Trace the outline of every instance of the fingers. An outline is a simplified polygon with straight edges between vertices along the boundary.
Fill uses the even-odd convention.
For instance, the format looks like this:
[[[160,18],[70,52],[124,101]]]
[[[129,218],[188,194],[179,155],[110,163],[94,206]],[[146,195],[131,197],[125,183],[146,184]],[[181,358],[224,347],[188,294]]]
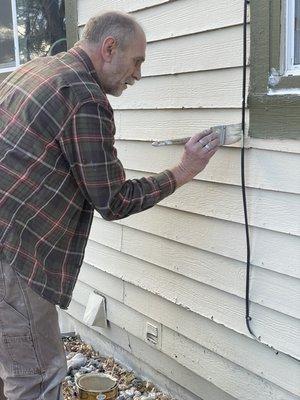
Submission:
[[[215,148],[207,153],[208,158],[210,158],[215,154],[218,149],[218,147]]]
[[[213,150],[217,150],[218,146],[220,145],[220,141],[218,137],[215,137],[213,140],[209,141],[203,146],[203,150],[207,152],[209,152]]]
[[[212,131],[211,129],[207,129],[197,134],[192,137],[191,138],[188,143],[190,144],[194,144],[200,141],[200,140],[204,138],[212,133]]]
[[[203,170],[206,166],[210,159],[215,153],[219,147],[220,143],[220,140],[218,136],[210,130],[207,130],[192,137],[185,145],[185,147],[181,161],[180,167],[181,171],[184,171],[185,175],[189,177],[189,180]]]

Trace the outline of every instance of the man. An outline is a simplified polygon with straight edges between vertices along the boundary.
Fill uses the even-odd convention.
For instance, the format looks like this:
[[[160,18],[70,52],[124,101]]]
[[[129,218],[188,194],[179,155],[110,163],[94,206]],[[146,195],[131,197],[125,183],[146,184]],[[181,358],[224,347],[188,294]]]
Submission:
[[[115,128],[112,109],[105,94],[120,96],[126,88],[141,79],[141,65],[145,58],[146,40],[142,28],[127,14],[109,12],[91,19],[86,25],[82,39],[70,51],[51,57],[39,58],[24,65],[8,77],[0,87],[0,254],[0,330],[0,375],[4,382],[4,391],[8,400],[30,400],[37,399],[52,400],[61,398],[61,383],[66,373],[66,361],[60,336],[55,305],[67,308],[81,266],[94,208],[107,220],[123,218],[151,207],[202,171],[219,146],[218,138],[208,130],[196,135],[186,144],[180,163],[176,166],[157,175],[137,180],[126,180],[123,168],[114,147]]]

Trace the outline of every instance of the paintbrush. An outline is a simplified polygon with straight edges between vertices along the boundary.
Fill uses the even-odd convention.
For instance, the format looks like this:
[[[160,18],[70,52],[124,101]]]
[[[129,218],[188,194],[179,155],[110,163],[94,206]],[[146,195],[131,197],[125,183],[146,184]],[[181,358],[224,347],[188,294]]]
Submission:
[[[235,143],[242,139],[242,126],[241,122],[236,124],[226,125],[222,125],[211,127],[212,132],[218,134],[220,141],[220,145],[227,145]],[[176,145],[185,144],[189,141],[191,137],[183,137],[185,138],[167,139],[168,140],[154,141],[151,145],[155,146]]]

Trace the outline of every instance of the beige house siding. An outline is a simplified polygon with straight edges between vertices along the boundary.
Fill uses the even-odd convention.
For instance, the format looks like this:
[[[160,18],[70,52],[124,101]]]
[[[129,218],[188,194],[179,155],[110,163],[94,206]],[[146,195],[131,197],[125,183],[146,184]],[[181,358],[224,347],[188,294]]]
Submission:
[[[300,143],[296,141],[247,139],[246,175],[251,245],[251,325],[259,340],[250,337],[245,325],[245,303],[246,249],[240,180],[240,147],[234,146],[220,149],[207,168],[193,180],[152,209],[117,222],[106,222],[96,212],[84,261],[68,314],[78,321],[82,320],[89,293],[95,288],[106,296],[109,329],[83,328],[91,338],[98,334],[123,348],[132,356],[143,361],[171,381],[186,389],[197,398],[207,400],[300,400],[300,293],[299,198],[300,186],[299,163]],[[149,43],[142,80],[120,98],[111,98],[117,129],[117,148],[128,178],[137,178],[160,171],[174,165],[182,152],[181,147],[152,148],[150,140],[190,135],[210,125],[239,122],[241,118],[242,52],[242,0],[180,0],[176,1],[156,0],[106,1],[78,0],[78,24],[80,28],[96,12],[107,8],[128,11],[144,26]],[[159,342],[156,348],[145,342],[146,322],[152,322],[159,327]],[[188,398],[178,394],[178,400]]]

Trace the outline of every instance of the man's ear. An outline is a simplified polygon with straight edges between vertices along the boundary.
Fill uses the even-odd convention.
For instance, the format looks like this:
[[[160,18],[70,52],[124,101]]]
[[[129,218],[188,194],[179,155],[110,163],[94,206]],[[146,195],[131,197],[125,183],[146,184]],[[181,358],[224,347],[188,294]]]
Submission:
[[[104,41],[101,48],[101,51],[103,59],[107,62],[110,63],[116,51],[117,45],[116,39],[114,37],[108,36]]]

